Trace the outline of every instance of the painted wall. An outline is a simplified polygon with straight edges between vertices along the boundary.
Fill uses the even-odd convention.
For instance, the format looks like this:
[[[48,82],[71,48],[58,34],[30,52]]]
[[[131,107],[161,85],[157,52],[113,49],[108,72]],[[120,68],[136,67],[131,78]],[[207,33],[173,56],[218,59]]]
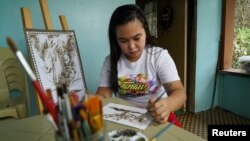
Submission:
[[[214,0],[206,1],[208,0],[198,0],[197,23],[197,47],[196,70],[196,74],[195,97],[195,111],[197,112],[206,110],[211,108],[211,105],[213,101],[213,92],[215,80],[216,72],[216,66],[218,57],[218,50],[220,38],[221,12],[222,1]],[[218,73],[217,78],[217,84],[215,90],[214,105],[225,109],[241,116],[248,118],[250,118],[250,111],[249,109],[250,105],[249,101],[250,97],[250,88],[249,90],[250,82],[250,77],[246,75],[238,75],[231,73]]]
[[[197,0],[197,36],[196,43],[197,47],[196,52],[197,56],[196,57],[196,64],[195,97],[195,112],[197,112],[205,110],[210,109],[211,104],[213,95],[213,90],[215,81],[216,67],[218,55],[218,51],[220,38],[221,24],[221,14],[222,0]]]
[[[50,13],[52,21],[53,29],[61,29],[61,27],[58,16],[61,15],[65,15],[67,19],[70,29],[75,30],[76,35],[81,57],[84,72],[89,92],[93,93],[96,91],[98,83],[101,66],[103,62],[104,58],[109,52],[109,46],[107,34],[109,19],[113,11],[117,6],[128,3],[135,3],[135,0],[121,0],[117,1],[111,0],[62,0],[58,1],[52,0],[47,0],[48,6]],[[33,28],[44,29],[45,27],[43,21],[40,7],[39,0],[0,0],[0,7],[0,47],[7,47],[6,38],[8,36],[12,37],[15,42],[20,50],[22,51],[28,61],[28,56],[25,39],[24,35],[22,22],[20,8],[23,7],[27,7],[30,9],[32,16]],[[34,96],[33,90],[31,88],[31,107],[35,107]],[[37,112],[35,108],[31,108],[31,114],[35,114]]]
[[[219,89],[218,89],[220,97],[219,106],[225,109],[234,113],[250,119],[250,109],[249,111],[250,104],[249,99],[250,101],[250,88],[249,90],[250,82],[250,76],[239,75],[227,73],[221,73],[219,76]]]
[[[124,0],[120,1],[108,0],[60,0],[60,5],[58,1],[48,0],[48,3],[54,29],[61,29],[58,17],[60,15],[66,15],[69,24],[69,28],[75,30],[87,84],[89,91],[94,93],[97,87],[101,65],[104,58],[109,53],[107,33],[109,18],[113,10],[119,5],[127,3],[135,3],[135,0]],[[221,1],[215,0],[198,0],[197,25],[197,51],[196,74],[195,97],[195,111],[197,112],[209,109],[212,101],[215,78],[220,33]],[[29,0],[1,0],[0,5],[0,47],[7,47],[6,41],[6,37],[9,36],[15,40],[17,45],[28,60],[28,57],[24,35],[20,9],[22,7],[29,7],[32,14],[33,28],[44,28],[43,22],[39,5],[39,1]],[[250,118],[250,112],[248,109],[250,103],[246,101],[250,99],[249,78],[242,77],[226,74],[228,75],[220,75],[216,92],[216,100],[215,104],[233,112]],[[35,107],[33,90],[31,88],[31,106]],[[35,108],[31,108],[31,114],[35,114],[37,112]]]

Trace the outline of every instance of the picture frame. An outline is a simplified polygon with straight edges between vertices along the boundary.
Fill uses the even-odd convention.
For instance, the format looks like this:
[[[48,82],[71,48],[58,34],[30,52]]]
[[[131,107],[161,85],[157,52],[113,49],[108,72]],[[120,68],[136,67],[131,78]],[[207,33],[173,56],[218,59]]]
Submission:
[[[44,90],[50,89],[52,93],[52,97],[55,103],[57,102],[57,87],[59,86],[66,85],[68,91],[75,91],[79,96],[79,98],[82,98],[87,90],[86,83],[83,71],[82,63],[80,57],[79,51],[75,34],[73,30],[62,31],[58,30],[47,30],[29,29],[25,29],[25,35],[29,56],[31,61],[32,67],[41,85]]]

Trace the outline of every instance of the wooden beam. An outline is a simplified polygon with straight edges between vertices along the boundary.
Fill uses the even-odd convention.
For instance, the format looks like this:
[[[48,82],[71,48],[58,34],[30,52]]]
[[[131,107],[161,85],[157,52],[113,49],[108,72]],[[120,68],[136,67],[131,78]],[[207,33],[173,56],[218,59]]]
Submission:
[[[234,22],[235,6],[236,0],[223,0],[223,5],[222,22],[222,40],[221,45],[222,43],[221,58],[220,69],[227,69],[232,68],[232,64],[233,48],[233,42],[234,36],[233,38],[234,32]]]
[[[62,28],[63,31],[69,30],[69,29],[66,17],[64,15],[60,15],[59,17]]]
[[[32,18],[31,13],[29,9],[29,8],[22,7],[21,10],[21,12],[23,24],[24,29],[32,29]],[[36,92],[35,98],[36,96],[36,103],[38,110],[39,113],[42,114],[44,110],[44,107],[42,102],[40,98]]]
[[[32,18],[31,13],[29,9],[29,8],[22,7],[21,10],[22,19],[23,23],[23,27],[26,29],[28,29],[32,28]]]
[[[51,21],[48,7],[47,2],[46,0],[40,0],[40,5],[42,13],[45,26],[45,29],[48,30],[52,29],[52,22]]]

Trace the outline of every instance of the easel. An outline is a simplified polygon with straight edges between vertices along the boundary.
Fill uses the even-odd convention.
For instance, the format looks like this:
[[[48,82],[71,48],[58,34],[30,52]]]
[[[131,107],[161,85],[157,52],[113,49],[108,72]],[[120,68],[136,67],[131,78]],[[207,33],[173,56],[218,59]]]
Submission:
[[[48,30],[52,30],[52,23],[51,21],[48,7],[47,2],[46,0],[38,0],[40,1],[40,5],[42,12],[43,20],[45,25],[45,29]],[[23,24],[24,29],[32,29],[32,18],[30,10],[26,7],[22,7],[21,10],[21,12]],[[59,15],[59,17],[63,32],[64,31],[69,30],[69,29],[66,17],[63,15]],[[36,97],[36,102],[39,112],[39,113],[43,113],[44,108],[42,103],[41,100],[37,94]]]

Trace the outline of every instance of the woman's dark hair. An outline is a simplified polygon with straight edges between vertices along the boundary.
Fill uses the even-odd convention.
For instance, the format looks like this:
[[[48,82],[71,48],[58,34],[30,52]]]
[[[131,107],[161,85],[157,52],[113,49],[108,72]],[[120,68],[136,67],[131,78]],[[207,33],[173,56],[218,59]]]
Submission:
[[[116,96],[116,94],[118,91],[118,78],[117,73],[118,75],[117,68],[117,64],[121,54],[121,50],[117,41],[116,34],[116,30],[117,26],[123,25],[127,23],[136,19],[138,19],[142,24],[145,30],[146,36],[146,45],[152,44],[152,40],[149,29],[147,21],[145,16],[143,12],[140,8],[139,6],[132,4],[126,4],[128,5],[123,5],[117,8],[116,9],[113,13],[109,24],[109,34],[110,50],[110,54],[111,72],[110,79],[111,87]]]

